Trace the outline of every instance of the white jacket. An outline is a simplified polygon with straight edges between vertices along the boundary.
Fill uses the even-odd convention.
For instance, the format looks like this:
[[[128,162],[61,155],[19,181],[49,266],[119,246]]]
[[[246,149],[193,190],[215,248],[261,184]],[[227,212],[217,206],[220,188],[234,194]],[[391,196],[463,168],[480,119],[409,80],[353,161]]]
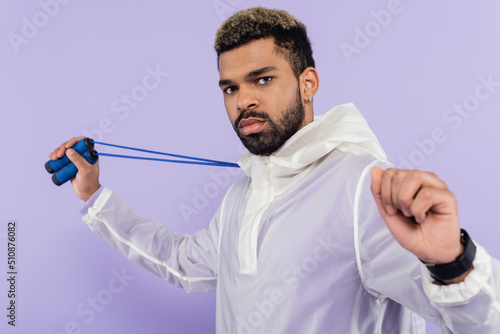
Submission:
[[[130,206],[105,187],[88,202],[88,209],[83,219],[94,232],[102,236],[128,258],[173,284],[191,292],[217,290],[216,333],[425,333],[425,318],[439,325],[444,333],[500,333],[500,265],[478,244],[474,268],[463,283],[446,286],[435,285],[426,269],[415,256],[403,249],[391,235],[380,216],[370,191],[370,171],[374,166],[389,167],[382,149],[363,118],[352,104],[344,104],[333,109],[299,131],[271,156],[264,157],[247,154],[238,162],[247,175],[230,188],[207,228],[192,235],[177,235],[153,219],[136,216]]]

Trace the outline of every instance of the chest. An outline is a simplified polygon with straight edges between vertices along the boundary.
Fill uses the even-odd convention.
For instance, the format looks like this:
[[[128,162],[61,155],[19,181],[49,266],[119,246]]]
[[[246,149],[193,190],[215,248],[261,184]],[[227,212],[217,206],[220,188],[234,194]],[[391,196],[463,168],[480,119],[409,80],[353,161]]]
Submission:
[[[334,268],[355,268],[355,257],[353,237],[353,205],[355,184],[345,177],[342,172],[326,173],[321,170],[312,170],[274,195],[269,205],[262,215],[254,234],[242,235],[241,231],[250,189],[249,185],[229,202],[223,216],[220,254],[219,275],[231,277],[231,279],[252,282],[263,278],[279,283],[298,281],[297,277],[324,277]],[[244,238],[254,238],[247,244],[255,245],[254,255],[256,259],[256,271],[249,275],[243,274],[239,271],[242,254],[241,243]]]

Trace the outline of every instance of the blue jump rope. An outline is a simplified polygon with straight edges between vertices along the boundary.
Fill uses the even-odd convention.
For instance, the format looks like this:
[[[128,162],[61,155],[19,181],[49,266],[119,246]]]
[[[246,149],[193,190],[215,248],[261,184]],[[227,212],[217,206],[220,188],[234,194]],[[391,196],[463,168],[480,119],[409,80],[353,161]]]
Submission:
[[[148,150],[106,143],[95,141],[89,138],[84,138],[75,144],[72,148],[81,155],[91,164],[95,164],[98,159],[98,156],[106,156],[113,157],[156,161],[176,163],[191,164],[225,167],[233,167],[238,168],[238,164],[227,162],[200,158],[174,154]],[[52,181],[58,186],[63,184],[76,176],[78,170],[65,154],[63,157],[57,160],[50,160],[46,162],[45,167],[48,172],[52,174]],[[144,157],[134,156],[103,153],[99,153],[94,150],[94,144],[98,144],[112,147],[148,153],[168,156],[185,160],[164,159]]]

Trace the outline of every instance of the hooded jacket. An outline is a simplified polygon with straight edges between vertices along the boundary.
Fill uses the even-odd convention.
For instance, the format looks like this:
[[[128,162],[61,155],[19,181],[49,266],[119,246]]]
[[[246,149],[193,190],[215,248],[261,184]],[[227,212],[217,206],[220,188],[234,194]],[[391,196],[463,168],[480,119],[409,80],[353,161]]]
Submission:
[[[238,163],[247,175],[229,189],[207,228],[190,235],[179,235],[169,230],[155,219],[136,216],[130,206],[107,188],[103,188],[86,203],[83,219],[94,232],[100,235],[128,258],[173,284],[191,292],[202,292],[216,289],[216,333],[425,333],[425,318],[441,327],[443,333],[497,333],[500,327],[500,265],[478,244],[473,270],[463,283],[445,286],[436,285],[426,269],[414,255],[403,249],[391,235],[380,215],[370,191],[370,170],[375,166],[390,167],[384,152],[362,116],[351,103],[334,108],[297,132],[277,151],[269,156],[244,155]]]

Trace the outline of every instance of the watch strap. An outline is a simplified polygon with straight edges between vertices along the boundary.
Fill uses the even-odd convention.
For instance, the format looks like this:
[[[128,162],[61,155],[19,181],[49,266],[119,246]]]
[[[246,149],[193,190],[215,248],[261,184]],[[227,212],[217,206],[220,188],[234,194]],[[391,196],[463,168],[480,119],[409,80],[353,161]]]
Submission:
[[[461,228],[461,243],[465,246],[462,254],[458,256],[456,260],[452,262],[444,264],[434,264],[424,263],[427,267],[431,274],[436,280],[441,281],[450,280],[456,278],[460,276],[472,268],[473,261],[475,257],[476,251],[476,247],[465,230]]]

